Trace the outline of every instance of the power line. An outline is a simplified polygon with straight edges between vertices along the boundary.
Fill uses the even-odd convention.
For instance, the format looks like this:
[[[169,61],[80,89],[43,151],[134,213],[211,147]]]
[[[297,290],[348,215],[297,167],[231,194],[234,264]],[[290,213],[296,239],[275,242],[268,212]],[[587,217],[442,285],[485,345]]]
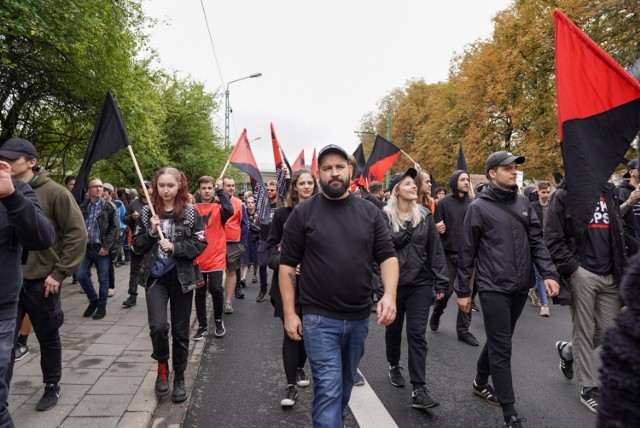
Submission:
[[[203,0],[200,0],[201,5],[209,37],[214,56],[217,68],[222,83],[223,89],[225,85],[220,66],[217,56],[209,24],[205,8],[204,7]]]

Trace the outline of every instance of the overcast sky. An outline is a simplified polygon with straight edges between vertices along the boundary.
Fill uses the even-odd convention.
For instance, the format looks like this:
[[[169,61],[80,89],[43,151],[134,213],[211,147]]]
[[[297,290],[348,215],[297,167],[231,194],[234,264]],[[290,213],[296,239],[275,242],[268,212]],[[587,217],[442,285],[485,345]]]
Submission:
[[[377,102],[395,88],[404,86],[408,79],[423,79],[428,83],[446,80],[452,56],[474,40],[490,38],[493,27],[492,17],[512,3],[506,0],[398,0],[394,1],[328,0],[321,2],[296,1],[232,0],[223,1],[203,0],[218,61],[214,57],[200,0],[144,0],[145,13],[159,21],[151,35],[150,45],[159,52],[161,67],[205,83],[208,90],[220,92],[220,108],[211,120],[224,135],[224,87],[231,81],[261,71],[262,77],[230,83],[230,104],[233,110],[230,125],[230,142],[234,145],[243,129],[247,128],[249,139],[261,138],[251,144],[258,164],[274,164],[268,123],[273,122],[280,144],[291,163],[304,148],[306,161],[310,164],[313,149],[333,142],[353,153],[359,141],[353,131],[357,130],[364,113],[377,110]]]

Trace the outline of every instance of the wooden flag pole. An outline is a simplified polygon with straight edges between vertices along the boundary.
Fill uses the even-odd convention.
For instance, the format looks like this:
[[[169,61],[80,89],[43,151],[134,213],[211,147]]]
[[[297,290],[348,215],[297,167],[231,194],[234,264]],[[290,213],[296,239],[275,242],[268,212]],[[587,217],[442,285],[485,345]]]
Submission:
[[[400,148],[400,152],[409,158],[409,160],[410,160],[415,164],[413,165],[418,165],[416,161],[412,158],[404,151],[401,149]]]
[[[128,149],[141,184],[141,188],[148,202],[148,206],[153,217],[156,215],[153,205],[148,192],[140,169],[136,158],[131,145],[126,146]],[[161,229],[158,227],[158,233],[161,240],[165,238]]]
[[[226,163],[219,177],[219,179],[222,179],[226,170],[228,167],[230,163],[230,156]]]

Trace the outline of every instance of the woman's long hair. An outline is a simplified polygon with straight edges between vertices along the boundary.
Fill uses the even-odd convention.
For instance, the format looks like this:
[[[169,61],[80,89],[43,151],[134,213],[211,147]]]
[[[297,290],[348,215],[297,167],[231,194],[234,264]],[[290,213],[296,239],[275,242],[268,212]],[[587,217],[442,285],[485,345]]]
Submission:
[[[416,177],[415,182],[418,188],[418,203],[433,212],[435,205],[435,200],[431,196],[430,191],[423,187],[423,180],[424,176],[429,174],[428,171],[422,170],[418,170],[418,174]]]
[[[319,190],[317,181],[312,172],[308,169],[300,169],[295,172],[292,177],[291,182],[291,186],[288,193],[286,202],[286,206],[292,208],[300,202],[298,192],[296,188],[296,185],[301,175],[305,174],[309,174],[313,180],[314,186],[312,196],[318,193]]]
[[[384,210],[387,214],[389,219],[389,223],[392,227],[392,229],[395,233],[404,228],[404,221],[400,216],[398,199],[398,194],[395,189],[391,189],[390,196],[386,206],[385,205]],[[410,202],[411,221],[412,227],[416,227],[422,220],[423,216],[416,200]]]
[[[153,206],[160,219],[166,218],[166,215],[163,201],[159,194],[158,184],[158,180],[160,176],[165,174],[174,176],[179,186],[179,188],[174,200],[173,217],[175,220],[183,218],[186,207],[189,203],[189,193],[186,176],[182,172],[175,168],[171,167],[163,167],[157,171],[153,178]]]

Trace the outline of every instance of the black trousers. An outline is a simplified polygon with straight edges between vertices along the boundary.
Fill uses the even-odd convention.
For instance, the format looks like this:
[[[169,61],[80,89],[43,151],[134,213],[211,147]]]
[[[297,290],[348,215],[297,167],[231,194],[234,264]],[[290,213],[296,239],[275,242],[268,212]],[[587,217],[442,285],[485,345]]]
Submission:
[[[513,389],[511,368],[512,338],[517,321],[527,301],[527,294],[507,294],[495,292],[480,292],[480,301],[484,317],[484,323],[487,340],[478,360],[476,382],[480,385],[487,384],[489,375],[492,377],[494,390],[502,407],[505,417],[515,415],[515,397]]]
[[[145,255],[139,255],[131,251],[130,255],[131,255],[130,269],[128,294],[132,296],[137,296],[138,294],[137,276],[140,269],[140,265]]]
[[[390,325],[386,327],[385,338],[387,360],[391,366],[398,364],[401,356],[402,331],[405,317],[406,317],[406,331],[408,350],[408,367],[411,383],[415,389],[425,385],[425,377],[427,350],[426,331],[428,320],[429,310],[431,306],[432,286],[418,286],[412,287],[404,286],[398,287],[396,300],[397,310],[395,321]]]
[[[184,372],[187,366],[189,346],[189,328],[193,299],[193,291],[183,293],[177,274],[177,269],[175,268],[159,279],[149,279],[146,290],[146,298],[151,339],[153,348],[152,358],[160,362],[167,362],[170,356],[168,335],[170,330],[172,335],[173,370],[177,372]],[[171,326],[169,326],[167,315],[167,304],[169,304]]]
[[[449,285],[447,290],[443,299],[437,300],[434,305],[433,316],[438,318],[443,314],[448,302],[454,291],[454,287],[458,274],[457,266],[453,262],[450,254],[446,254],[446,258],[449,275]],[[459,337],[468,332],[471,320],[471,312],[465,313],[458,308],[456,323],[456,329],[458,337]]]
[[[213,312],[214,320],[222,319],[224,299],[224,289],[222,285],[223,279],[223,270],[203,273],[203,277],[205,282],[204,286],[200,287],[195,290],[195,306],[197,319],[200,327],[206,328],[208,327],[206,306],[207,290],[211,294],[213,302]]]
[[[41,349],[40,362],[43,378],[43,383],[60,383],[62,370],[61,363],[61,352],[62,348],[59,330],[64,321],[64,314],[61,307],[60,298],[60,293],[55,294],[50,293],[48,297],[44,297],[44,279],[37,280],[25,280],[19,296],[14,344],[14,353],[22,321],[25,315],[28,314]],[[14,358],[11,359],[6,378],[9,386],[12,376]]]

